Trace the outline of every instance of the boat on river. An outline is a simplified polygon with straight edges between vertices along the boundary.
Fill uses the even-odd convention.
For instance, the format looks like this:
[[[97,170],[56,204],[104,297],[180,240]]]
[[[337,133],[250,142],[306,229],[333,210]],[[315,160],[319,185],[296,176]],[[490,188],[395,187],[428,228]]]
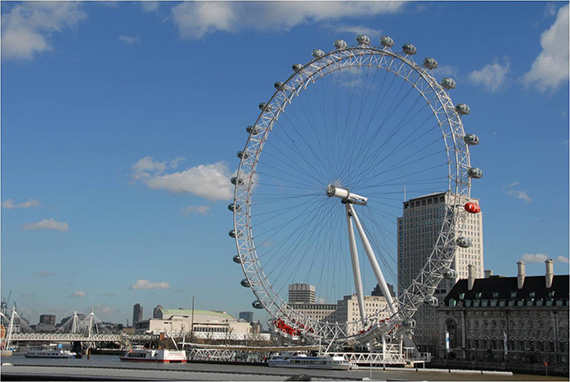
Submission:
[[[153,349],[148,349],[143,347],[136,347],[119,357],[121,361],[145,362],[166,363],[187,363],[186,351],[182,350]]]
[[[277,367],[304,368],[319,369],[342,370],[348,370],[352,368],[352,364],[347,361],[344,357],[338,356],[309,356],[305,353],[299,352],[288,352],[281,354],[275,354],[270,357],[268,361],[268,366]]]
[[[26,351],[25,356],[27,358],[62,358],[67,359],[72,358],[76,358],[77,354],[68,350],[64,350],[63,348],[59,347],[31,347]]]

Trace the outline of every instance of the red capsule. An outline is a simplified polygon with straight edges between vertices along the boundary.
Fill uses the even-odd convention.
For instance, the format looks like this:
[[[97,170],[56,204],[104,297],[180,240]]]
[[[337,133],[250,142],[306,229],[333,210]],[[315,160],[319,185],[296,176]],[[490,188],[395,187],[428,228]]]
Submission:
[[[478,204],[470,202],[467,202],[464,207],[467,212],[475,214],[475,213],[479,213],[481,210],[480,206]]]

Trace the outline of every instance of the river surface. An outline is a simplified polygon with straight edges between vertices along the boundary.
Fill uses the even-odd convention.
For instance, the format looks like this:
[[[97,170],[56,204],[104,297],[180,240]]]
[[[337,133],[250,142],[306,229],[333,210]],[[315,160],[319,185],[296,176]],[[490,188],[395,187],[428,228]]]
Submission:
[[[419,380],[430,381],[459,380],[463,381],[474,380],[528,381],[535,380],[568,380],[567,378],[549,377],[534,375],[507,375],[503,373],[489,373],[457,371],[441,371],[426,369],[379,368],[342,371],[307,369],[280,368],[242,364],[191,363],[183,364],[169,364],[130,362],[121,362],[118,355],[91,355],[90,360],[85,357],[78,359],[62,359],[28,358],[18,353],[10,357],[2,357],[2,379],[18,380],[67,378],[71,379],[92,378],[127,380],[165,380],[252,381],[277,381],[304,374],[308,375],[314,380],[361,380],[366,377],[375,380]]]

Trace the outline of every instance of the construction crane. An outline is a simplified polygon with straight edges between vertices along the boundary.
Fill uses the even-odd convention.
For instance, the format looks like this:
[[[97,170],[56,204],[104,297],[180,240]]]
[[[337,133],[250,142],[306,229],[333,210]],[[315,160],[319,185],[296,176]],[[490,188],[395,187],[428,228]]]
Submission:
[[[1,312],[6,316],[7,314],[9,301],[12,293],[12,289],[11,291],[10,289],[8,297],[2,299],[0,309],[1,307]]]

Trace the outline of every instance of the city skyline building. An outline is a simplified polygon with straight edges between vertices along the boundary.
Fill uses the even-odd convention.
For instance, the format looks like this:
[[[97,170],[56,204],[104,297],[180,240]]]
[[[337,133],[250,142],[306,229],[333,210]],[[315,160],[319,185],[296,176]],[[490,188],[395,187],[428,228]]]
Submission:
[[[133,310],[133,319],[132,326],[135,327],[136,323],[143,320],[143,307],[138,303],[134,305]]]
[[[55,326],[56,322],[56,316],[51,314],[41,314],[39,320],[39,324],[46,325],[50,325]]]
[[[398,292],[399,296],[410,285],[420,272],[434,248],[442,227],[447,205],[455,202],[454,195],[442,192],[412,198],[403,202],[403,216],[397,219],[398,241],[397,249],[398,257]],[[461,235],[470,239],[472,244],[469,248],[456,247],[455,255],[451,267],[456,273],[454,279],[443,279],[435,292],[435,296],[440,303],[458,280],[469,276],[468,265],[472,265],[473,273],[477,278],[483,277],[484,264],[483,249],[483,217],[481,212],[474,214],[467,214]],[[435,307],[427,306],[421,306],[414,316],[416,323],[414,338],[415,343],[422,346],[422,350],[428,350],[437,344],[436,329],[436,314]],[[463,208],[464,203],[471,202],[479,204],[479,198],[465,198],[457,208]]]
[[[239,319],[242,319],[249,323],[253,323],[253,312],[249,311],[245,311],[243,312],[239,312]]]
[[[315,302],[316,289],[315,286],[308,284],[295,283],[289,285],[289,289],[288,300],[289,304],[314,304]]]

